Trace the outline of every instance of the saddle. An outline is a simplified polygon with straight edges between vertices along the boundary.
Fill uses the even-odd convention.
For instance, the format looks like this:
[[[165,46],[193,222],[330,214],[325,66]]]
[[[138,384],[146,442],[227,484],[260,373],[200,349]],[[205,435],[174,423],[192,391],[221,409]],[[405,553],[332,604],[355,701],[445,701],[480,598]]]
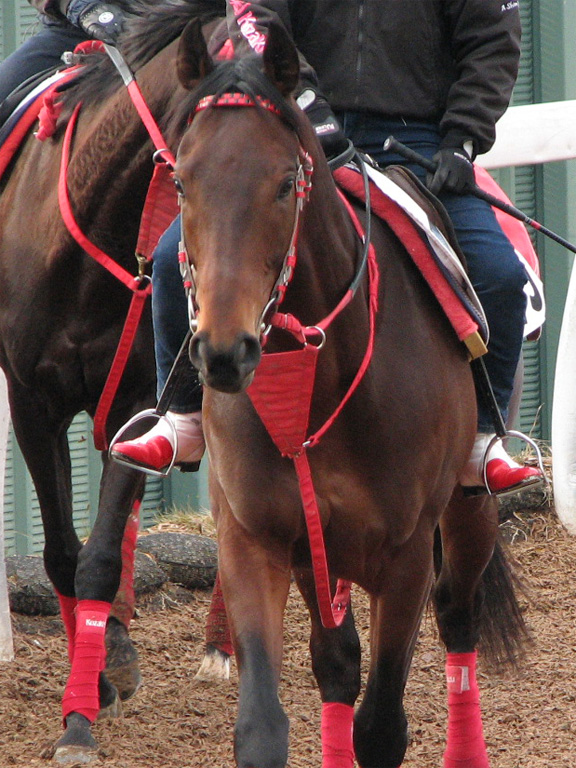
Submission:
[[[458,245],[453,227],[447,213],[441,205],[407,168],[392,166],[383,171],[372,166],[366,166],[370,180],[370,205],[372,212],[384,220],[403,244],[436,297],[458,336],[465,344],[472,360],[486,353],[489,333],[487,324],[481,304],[466,274],[465,258]],[[336,183],[349,195],[366,204],[364,182],[361,174],[355,166],[348,165],[333,171]]]
[[[57,72],[59,68],[50,68],[33,75],[16,87],[0,104],[0,130],[9,118],[16,112],[18,108],[35,89],[48,78]]]
[[[8,104],[7,109],[12,109],[8,117],[0,127],[0,179],[23,141],[37,120],[48,94],[59,86],[63,81],[71,76],[72,68],[62,70],[52,70],[48,73],[44,72],[36,78],[26,81],[24,90],[17,89],[2,103],[2,114],[4,114],[4,106]]]

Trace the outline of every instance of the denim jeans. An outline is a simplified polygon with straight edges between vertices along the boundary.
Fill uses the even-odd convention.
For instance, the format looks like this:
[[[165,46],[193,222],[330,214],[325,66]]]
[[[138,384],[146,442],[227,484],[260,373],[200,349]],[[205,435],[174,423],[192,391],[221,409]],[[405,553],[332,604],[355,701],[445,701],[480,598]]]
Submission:
[[[178,253],[180,234],[180,217],[178,216],[163,234],[153,254],[153,271],[152,312],[157,375],[157,397],[160,395],[189,328],[187,302],[178,262]],[[202,399],[202,390],[199,384],[196,370],[190,365],[189,369],[183,371],[170,405],[170,410],[177,413],[190,413],[201,409]]]
[[[486,313],[490,334],[488,353],[484,359],[499,408],[506,419],[522,345],[526,305],[526,296],[523,289],[527,279],[525,271],[498,222],[490,205],[472,195],[441,194],[439,198],[446,209],[453,224],[459,244],[466,258],[470,279]],[[382,167],[393,164],[404,165],[414,172],[421,181],[425,182],[426,172],[422,167],[410,164],[402,157],[383,150],[383,142],[391,135],[428,159],[432,159],[439,146],[439,133],[436,125],[387,121],[375,115],[346,112],[337,115],[346,134],[356,147],[367,153]],[[478,431],[483,432],[494,432],[493,420],[482,401],[478,405]]]
[[[45,23],[39,22],[39,31],[27,40],[13,53],[0,63],[0,103],[18,86],[34,75],[62,64],[61,57],[64,52],[73,51],[77,44],[88,39],[86,35],[79,29],[64,21],[60,22],[52,21]]]
[[[471,281],[484,308],[490,329],[489,353],[484,358],[498,405],[505,420],[513,387],[515,374],[521,351],[526,303],[526,296],[523,291],[527,276],[510,243],[502,231],[490,206],[472,195],[441,194],[440,199],[452,220],[460,246],[466,257]],[[160,239],[153,261],[153,315],[159,391],[162,387],[188,328],[187,311],[177,260],[179,225],[178,218]],[[392,164],[407,165],[424,183],[426,173],[421,167],[407,164],[401,156],[383,152],[383,143],[390,134],[431,160],[440,145],[437,126],[426,124],[406,124],[384,120],[374,115],[347,112],[337,115],[346,134],[357,148],[367,153],[383,167]],[[195,375],[191,373],[189,380],[180,386],[173,401],[172,410],[182,412],[197,410],[201,399]],[[489,412],[480,400],[478,404],[478,431],[494,432],[494,424]]]

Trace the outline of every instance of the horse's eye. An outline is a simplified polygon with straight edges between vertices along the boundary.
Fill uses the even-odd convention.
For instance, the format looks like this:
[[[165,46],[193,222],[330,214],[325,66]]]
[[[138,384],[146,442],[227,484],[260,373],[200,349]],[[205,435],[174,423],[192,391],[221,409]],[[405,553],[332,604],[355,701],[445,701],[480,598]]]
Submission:
[[[277,199],[282,200],[289,196],[292,191],[294,187],[295,179],[294,177],[290,177],[283,180],[280,185],[278,191],[277,195]]]
[[[178,194],[184,196],[184,189],[183,185],[181,181],[178,177],[174,177],[174,183]]]

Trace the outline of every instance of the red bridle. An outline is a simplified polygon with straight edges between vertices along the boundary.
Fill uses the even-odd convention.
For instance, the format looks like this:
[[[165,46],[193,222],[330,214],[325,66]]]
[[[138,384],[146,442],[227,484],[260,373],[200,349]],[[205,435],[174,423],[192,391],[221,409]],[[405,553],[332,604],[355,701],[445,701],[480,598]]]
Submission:
[[[300,144],[298,154],[298,165],[295,183],[296,209],[290,242],[283,260],[283,263],[271,293],[270,298],[262,312],[259,323],[262,338],[265,339],[272,327],[277,308],[282,302],[291,279],[297,262],[296,247],[301,212],[309,196],[312,185],[313,164],[310,156]],[[228,92],[219,96],[209,95],[204,97],[199,101],[189,119],[190,124],[196,114],[209,108],[242,107],[259,107],[282,118],[282,111],[270,100],[258,95],[253,98],[249,94]],[[197,330],[197,316],[195,268],[190,259],[186,248],[182,215],[181,218],[181,233],[179,251],[179,265],[188,302],[189,325],[192,332]]]

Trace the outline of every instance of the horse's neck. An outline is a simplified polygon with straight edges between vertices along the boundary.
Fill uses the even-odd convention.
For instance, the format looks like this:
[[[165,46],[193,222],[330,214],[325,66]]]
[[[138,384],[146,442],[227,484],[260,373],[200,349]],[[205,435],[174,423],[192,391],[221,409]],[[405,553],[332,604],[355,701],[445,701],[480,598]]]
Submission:
[[[107,206],[115,206],[115,200],[123,200],[128,193],[138,196],[152,172],[152,156],[154,148],[132,101],[127,88],[121,87],[105,103],[88,107],[85,113],[80,112],[80,120],[74,142],[76,161],[72,160],[69,171],[68,184],[71,196],[75,199],[78,212],[81,217],[83,206],[92,207],[94,197],[100,186]],[[159,54],[138,72],[138,83],[151,113],[158,122],[169,107],[178,90],[174,55],[175,47],[171,45]]]

